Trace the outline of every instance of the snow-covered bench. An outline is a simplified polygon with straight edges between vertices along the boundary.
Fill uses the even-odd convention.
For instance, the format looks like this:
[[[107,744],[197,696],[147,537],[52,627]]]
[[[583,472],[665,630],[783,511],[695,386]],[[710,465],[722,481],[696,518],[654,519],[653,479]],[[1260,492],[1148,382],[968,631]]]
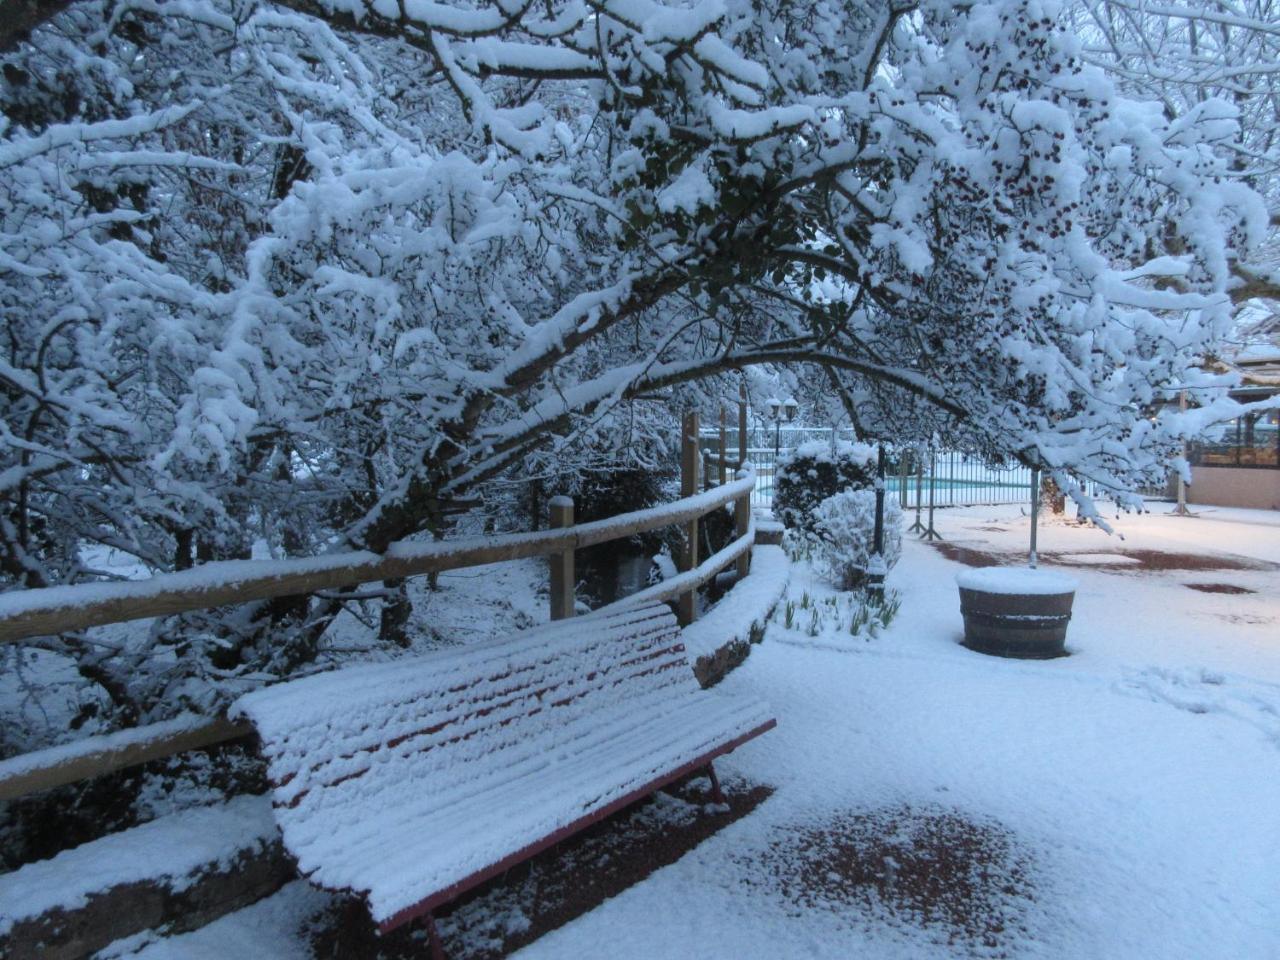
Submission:
[[[476,885],[682,776],[707,768],[713,759],[771,728],[775,722],[762,704],[700,689],[689,666],[675,621],[666,605],[657,604],[565,620],[488,642],[390,663],[355,667],[270,687],[241,698],[234,712],[253,721],[261,736],[285,847],[298,861],[299,870],[318,886],[363,895],[373,919],[384,932],[419,917],[425,917],[435,956],[442,954],[430,912]]]

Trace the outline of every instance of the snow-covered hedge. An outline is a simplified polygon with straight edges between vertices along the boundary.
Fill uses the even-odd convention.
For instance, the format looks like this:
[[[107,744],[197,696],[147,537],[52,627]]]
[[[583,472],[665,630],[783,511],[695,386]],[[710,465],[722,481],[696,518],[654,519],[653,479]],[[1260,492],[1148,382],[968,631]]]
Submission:
[[[875,491],[868,489],[842,491],[827,498],[818,505],[813,518],[813,531],[807,536],[813,545],[813,560],[817,569],[841,589],[850,590],[861,586],[865,580],[867,563],[873,550],[875,518]],[[900,558],[902,539],[902,514],[898,499],[886,494],[884,506],[884,558],[886,569],[891,569]]]
[[[813,441],[799,446],[779,460],[774,488],[773,512],[788,528],[808,533],[813,531],[816,511],[819,505],[830,496],[843,491],[870,488],[874,481],[875,449],[867,444],[839,442],[834,451],[827,441]]]

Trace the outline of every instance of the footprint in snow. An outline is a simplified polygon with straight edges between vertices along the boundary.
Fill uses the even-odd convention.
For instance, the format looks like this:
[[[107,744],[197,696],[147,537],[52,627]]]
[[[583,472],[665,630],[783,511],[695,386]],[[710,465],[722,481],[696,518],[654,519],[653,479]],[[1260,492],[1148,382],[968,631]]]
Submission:
[[[1129,670],[1115,688],[1121,693],[1169,705],[1192,714],[1224,714],[1254,726],[1280,749],[1280,685],[1241,676],[1232,676],[1203,668],[1176,669],[1148,667],[1136,670]]]

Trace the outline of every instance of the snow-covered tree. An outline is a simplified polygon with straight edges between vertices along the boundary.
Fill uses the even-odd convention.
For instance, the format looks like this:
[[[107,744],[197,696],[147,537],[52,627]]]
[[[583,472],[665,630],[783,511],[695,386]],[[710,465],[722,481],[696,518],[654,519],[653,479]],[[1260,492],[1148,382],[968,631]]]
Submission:
[[[528,467],[579,465],[623,447],[653,461],[677,406],[736,392],[732,378],[745,368],[794,366],[875,436],[946,429],[964,447],[1089,477],[1118,494],[1161,473],[1186,432],[1235,410],[1224,398],[1148,420],[1150,406],[1182,386],[1214,387],[1196,362],[1229,327],[1238,267],[1268,231],[1267,206],[1238,173],[1239,107],[1210,95],[1175,113],[1120,93],[1050,2],[1011,0],[969,5],[811,0],[557,0],[395,4],[341,0],[83,0],[45,22],[30,5],[25,38],[7,29],[0,139],[0,292],[9,332],[0,361],[4,411],[0,563],[11,588],[90,580],[82,545],[110,544],[156,571],[247,552],[257,538],[280,554],[385,547],[403,537],[446,535],[455,512]],[[308,661],[349,595],[275,601],[163,622],[124,650],[74,636],[44,640],[107,690],[123,723],[186,703],[212,710],[232,681],[287,673]],[[379,591],[390,640],[404,614],[401,584]]]
[[[1280,77],[1275,66],[1280,60],[1280,7],[1272,0],[1247,0],[1231,4],[1152,5],[1121,0],[1088,0],[1067,7],[1083,40],[1081,57],[1104,68],[1125,90],[1160,103],[1167,117],[1183,116],[1211,98],[1229,102],[1238,114],[1239,137],[1227,146],[1230,175],[1262,194],[1268,204],[1270,228],[1266,242],[1231,264],[1235,281],[1228,287],[1235,303],[1257,298],[1280,299]]]

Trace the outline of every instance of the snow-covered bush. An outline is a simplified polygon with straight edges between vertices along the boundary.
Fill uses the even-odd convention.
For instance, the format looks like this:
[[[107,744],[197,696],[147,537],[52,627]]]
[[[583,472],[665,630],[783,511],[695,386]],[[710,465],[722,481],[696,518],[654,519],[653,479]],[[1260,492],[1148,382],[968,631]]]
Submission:
[[[583,472],[619,458],[644,470],[668,465],[679,412],[736,395],[742,370],[791,370],[871,434],[931,438],[993,458],[1020,457],[1119,493],[1161,479],[1196,430],[1243,414],[1202,360],[1232,328],[1232,306],[1280,287],[1251,257],[1271,234],[1269,207],[1246,182],[1274,182],[1239,123],[1262,116],[1233,73],[1227,95],[1131,101],[1083,55],[1081,37],[1039,0],[795,3],[508,4],[499,0],[413,4],[207,0],[84,0],[23,5],[23,16],[0,18],[0,358],[0,592],[101,582],[122,574],[97,558],[118,554],[133,572],[163,573],[264,550],[277,557],[388,548],[397,541],[454,536],[468,524],[516,525],[502,509],[530,479]],[[220,706],[250,685],[330,662],[331,641],[355,620],[392,648],[407,640],[408,593],[392,580],[379,588],[287,597],[168,617],[101,636],[74,631],[22,641],[20,655],[45,654],[74,672],[76,713],[29,733],[67,685],[15,668],[20,695],[0,704],[0,743],[32,747]],[[1201,402],[1184,413],[1162,402],[1185,389]],[[813,492],[812,507],[850,484]]]
[[[875,449],[868,445],[839,442],[833,454],[830,444],[824,441],[814,441],[800,445],[779,460],[774,486],[773,512],[787,527],[808,533],[813,531],[817,507],[825,500],[838,492],[868,488],[874,483]]]
[[[813,544],[813,559],[818,570],[840,588],[847,590],[861,586],[865,579],[867,563],[873,551],[875,519],[875,494],[872,489],[842,491],[823,500],[814,511],[812,531],[806,536]],[[884,505],[884,558],[886,569],[891,569],[900,558],[902,539],[902,512],[897,498],[886,495]]]

